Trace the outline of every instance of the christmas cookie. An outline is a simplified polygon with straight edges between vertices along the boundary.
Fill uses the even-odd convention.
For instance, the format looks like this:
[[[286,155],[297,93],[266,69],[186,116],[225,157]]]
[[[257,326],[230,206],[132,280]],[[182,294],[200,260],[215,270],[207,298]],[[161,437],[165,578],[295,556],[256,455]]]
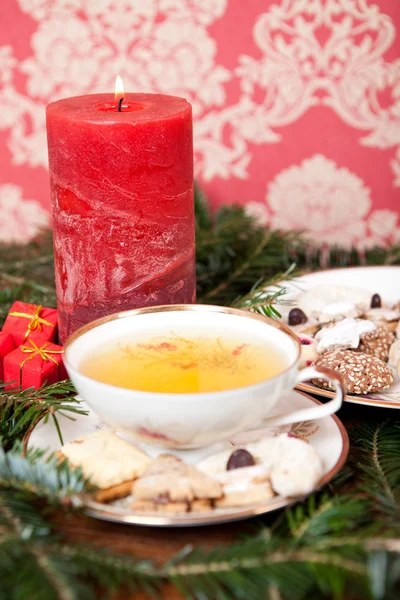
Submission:
[[[358,317],[361,311],[367,310],[370,305],[371,299],[371,295],[368,291],[345,287],[346,286],[334,286],[326,285],[314,288],[299,295],[297,299],[298,307],[306,314],[317,319],[320,323],[340,320],[346,317]]]
[[[201,462],[197,468],[216,479],[223,487],[223,496],[215,501],[215,506],[222,508],[240,506],[269,501],[274,495],[270,482],[270,472],[273,462],[275,439],[268,439],[258,443],[248,444],[243,447],[227,450],[211,456]]]
[[[396,331],[400,317],[400,311],[397,309],[391,309],[383,307],[379,307],[375,308],[371,308],[364,313],[364,318],[373,321],[377,326],[381,326],[391,331]]]
[[[252,503],[266,502],[273,497],[273,492],[285,496],[296,496],[306,494],[313,490],[320,479],[322,474],[322,467],[320,459],[312,446],[290,434],[282,434],[276,437],[245,445],[239,448],[222,452],[207,458],[199,464],[198,468],[208,473],[222,484],[224,495],[214,503],[217,507],[240,506]]]
[[[291,329],[298,335],[303,334],[308,335],[312,335],[317,332],[319,327],[318,323],[315,318],[310,318],[299,308],[294,308],[289,311],[287,322]]]
[[[186,464],[174,455],[162,454],[153,461],[136,481],[133,486],[134,502],[132,506],[135,510],[143,510],[143,506],[156,506],[158,511],[169,512],[176,510],[181,513],[185,504],[186,510],[192,510],[192,505],[195,500],[204,500],[208,501],[218,498],[222,495],[222,487],[220,483],[194,467]],[[197,505],[193,504],[194,511]]]
[[[166,514],[176,514],[185,513],[189,511],[189,504],[186,502],[170,502],[168,497],[160,497],[157,501],[145,500],[134,500],[131,505],[130,508],[136,512],[151,513],[160,512]]]
[[[270,474],[272,487],[275,492],[285,497],[296,497],[305,495],[313,491],[321,479],[323,470],[321,460],[312,445],[302,440],[292,436],[285,434],[276,438],[276,450],[279,457],[274,463]]]
[[[211,501],[206,499],[194,500],[191,502],[171,502],[167,496],[164,496],[152,501],[153,500],[134,500],[131,505],[131,509],[137,512],[150,513],[174,514],[206,512],[212,510],[213,506]]]
[[[363,312],[355,303],[342,301],[340,302],[332,302],[324,306],[321,310],[318,316],[319,322],[323,323],[336,322],[346,318],[357,318],[361,316]]]
[[[145,453],[109,431],[98,431],[92,434],[75,440],[64,445],[61,450],[61,458],[67,458],[72,467],[80,467],[85,475],[99,490],[95,496],[96,501],[107,502],[129,495],[131,492],[133,481],[144,472],[151,460]]]
[[[393,332],[389,331],[383,327],[379,326],[373,330],[362,335],[360,339],[360,343],[356,351],[362,352],[381,359],[382,361],[387,362],[389,355],[389,350],[395,339],[395,335]]]
[[[253,466],[225,472],[218,475],[218,481],[222,484],[224,494],[221,498],[215,501],[215,506],[221,508],[239,506],[267,502],[274,496],[269,477],[266,471],[260,466]]]
[[[221,474],[231,471],[257,465],[262,465],[265,472],[268,474],[273,464],[278,458],[277,447],[276,443],[277,437],[263,439],[256,442],[248,443],[239,447],[233,447],[210,456],[200,462],[197,466],[198,469],[212,477],[218,478]]]
[[[318,343],[317,349],[320,354],[329,351],[340,349],[358,348],[360,341],[360,336],[364,335],[375,330],[376,326],[371,321],[365,320],[358,320],[351,318],[346,318],[339,322],[325,326],[316,334],[315,338]]]
[[[358,394],[365,394],[379,392],[388,389],[393,382],[394,378],[391,368],[386,365],[382,360],[368,354],[346,350],[337,350],[321,355],[314,363],[315,366],[323,366],[334,370],[338,372],[342,375],[349,393]],[[316,386],[332,390],[334,389],[331,383],[321,379],[314,379],[313,382]]]

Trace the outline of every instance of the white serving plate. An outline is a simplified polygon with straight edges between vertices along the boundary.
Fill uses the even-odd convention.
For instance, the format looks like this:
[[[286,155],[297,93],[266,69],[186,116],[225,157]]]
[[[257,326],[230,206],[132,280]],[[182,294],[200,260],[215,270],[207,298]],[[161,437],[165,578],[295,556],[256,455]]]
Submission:
[[[330,481],[345,463],[349,449],[348,435],[341,421],[335,416],[329,416],[316,421],[312,421],[283,426],[273,429],[265,429],[239,434],[233,439],[224,443],[197,450],[167,451],[183,459],[186,463],[195,465],[208,456],[226,448],[236,446],[265,437],[272,437],[280,433],[291,431],[311,444],[320,456],[323,467],[323,477],[319,483],[318,488]],[[153,515],[140,513],[121,507],[97,503],[87,499],[83,501],[85,513],[95,518],[124,524],[166,527],[175,527],[208,525],[240,520],[265,514],[290,505],[296,499],[277,496],[269,502],[242,507],[211,510],[205,513],[187,513],[180,515]],[[87,416],[77,414],[74,421],[62,416],[58,418],[65,443],[108,426],[101,422],[91,410]],[[28,447],[38,447],[56,452],[61,446],[54,423],[50,419],[47,423],[41,422],[32,433]],[[278,414],[292,409],[308,408],[314,404],[321,404],[318,400],[300,392],[292,391],[289,395],[278,402],[273,414]],[[166,450],[156,446],[137,444],[153,458]]]
[[[400,266],[380,266],[376,267],[350,267],[320,271],[310,273],[298,278],[293,282],[282,282],[289,292],[284,298],[296,304],[296,298],[299,293],[324,285],[337,285],[369,290],[371,294],[378,293],[381,297],[383,302],[392,305],[400,301]],[[358,404],[396,409],[400,408],[400,382],[396,382],[387,390],[381,393],[365,395],[357,395],[349,394],[345,395],[345,401]],[[319,388],[310,383],[303,383],[298,385],[298,389],[311,394],[331,398],[334,394],[330,391]],[[293,306],[283,308],[287,313]],[[276,307],[281,311],[282,307]]]

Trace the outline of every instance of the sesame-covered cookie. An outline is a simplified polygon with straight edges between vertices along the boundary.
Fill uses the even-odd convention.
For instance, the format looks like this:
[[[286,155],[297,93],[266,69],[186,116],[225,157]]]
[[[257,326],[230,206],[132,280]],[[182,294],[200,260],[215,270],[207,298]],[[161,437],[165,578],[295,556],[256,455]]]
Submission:
[[[385,362],[389,361],[388,360],[390,347],[394,341],[395,335],[393,332],[389,331],[383,327],[379,326],[372,331],[368,332],[361,336],[359,345],[357,351],[379,358]]]
[[[365,394],[383,391],[389,388],[392,384],[394,380],[392,369],[381,360],[368,354],[346,350],[336,350],[338,351],[329,352],[319,357],[314,363],[315,366],[323,366],[334,370],[338,372],[343,376],[348,392],[354,394]],[[330,390],[334,389],[331,383],[322,379],[317,379],[312,380],[316,386]]]

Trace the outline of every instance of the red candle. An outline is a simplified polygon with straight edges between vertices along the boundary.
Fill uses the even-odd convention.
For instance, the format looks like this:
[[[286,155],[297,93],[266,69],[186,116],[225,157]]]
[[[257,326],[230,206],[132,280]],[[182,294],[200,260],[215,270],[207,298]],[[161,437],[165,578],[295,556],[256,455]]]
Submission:
[[[47,127],[54,236],[55,267],[60,340],[64,342],[67,336],[80,326],[106,314],[142,306],[195,302],[195,261],[193,181],[192,118],[190,104],[184,99],[167,95],[131,94],[125,100],[104,93],[63,99],[47,106]]]

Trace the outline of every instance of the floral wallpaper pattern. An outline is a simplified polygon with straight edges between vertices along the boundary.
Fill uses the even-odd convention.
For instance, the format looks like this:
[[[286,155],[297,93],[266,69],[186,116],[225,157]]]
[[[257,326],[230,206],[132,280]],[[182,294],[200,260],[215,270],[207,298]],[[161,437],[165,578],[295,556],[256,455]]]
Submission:
[[[155,91],[185,96],[193,105],[195,121],[195,173],[215,205],[225,202],[241,202],[262,223],[276,227],[308,229],[316,242],[365,247],[400,241],[400,31],[400,3],[396,0],[159,0],[7,0],[0,22],[0,240],[25,240],[50,219],[45,126],[45,106],[49,101],[72,95],[113,90],[116,73],[121,74],[127,91]]]

